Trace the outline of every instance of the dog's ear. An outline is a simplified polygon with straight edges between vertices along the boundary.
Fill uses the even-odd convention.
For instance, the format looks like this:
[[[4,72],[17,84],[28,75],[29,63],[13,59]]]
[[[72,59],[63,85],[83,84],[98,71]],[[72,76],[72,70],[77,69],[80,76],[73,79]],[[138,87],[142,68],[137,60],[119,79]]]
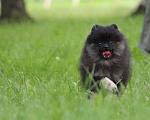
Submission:
[[[118,26],[115,24],[110,25],[111,28],[118,29]]]
[[[91,31],[95,31],[99,29],[99,25],[96,24],[92,27]]]

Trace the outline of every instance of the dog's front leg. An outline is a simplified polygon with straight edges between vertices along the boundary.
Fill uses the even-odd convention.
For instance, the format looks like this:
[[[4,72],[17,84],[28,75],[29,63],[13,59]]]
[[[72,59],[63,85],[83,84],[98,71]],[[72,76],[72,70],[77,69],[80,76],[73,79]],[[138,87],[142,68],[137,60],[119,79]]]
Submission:
[[[102,87],[110,92],[117,92],[118,90],[118,89],[115,83],[108,78],[106,77],[105,77],[101,79],[100,83]]]

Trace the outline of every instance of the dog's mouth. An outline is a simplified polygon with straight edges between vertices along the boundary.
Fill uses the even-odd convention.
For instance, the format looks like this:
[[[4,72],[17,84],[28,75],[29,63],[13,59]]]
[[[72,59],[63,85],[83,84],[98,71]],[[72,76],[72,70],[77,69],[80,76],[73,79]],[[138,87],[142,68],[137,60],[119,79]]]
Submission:
[[[110,58],[112,54],[111,51],[105,51],[103,52],[102,53],[103,57],[106,58]]]

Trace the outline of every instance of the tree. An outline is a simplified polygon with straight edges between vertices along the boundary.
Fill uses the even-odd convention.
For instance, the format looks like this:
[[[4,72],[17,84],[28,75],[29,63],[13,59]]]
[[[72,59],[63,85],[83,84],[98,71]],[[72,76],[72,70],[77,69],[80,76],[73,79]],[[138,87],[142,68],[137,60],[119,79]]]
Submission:
[[[143,28],[141,35],[141,37],[139,43],[139,48],[142,49],[142,50],[147,52],[150,53],[150,0],[147,1],[146,9],[145,18]]]
[[[137,9],[134,11],[132,15],[136,15],[145,13],[146,6],[147,2],[147,0],[141,0],[139,5]]]
[[[16,21],[20,21],[24,19],[27,20],[32,20],[27,13],[25,7],[24,0],[1,0],[1,12],[0,21],[8,20],[12,21],[10,20]]]

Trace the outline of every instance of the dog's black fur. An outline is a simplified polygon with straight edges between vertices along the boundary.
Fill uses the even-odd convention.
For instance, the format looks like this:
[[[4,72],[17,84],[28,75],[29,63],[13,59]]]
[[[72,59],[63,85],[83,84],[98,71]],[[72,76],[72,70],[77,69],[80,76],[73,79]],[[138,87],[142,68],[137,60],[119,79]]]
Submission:
[[[118,25],[113,24],[109,26],[105,26],[95,25],[93,26],[90,34],[87,38],[82,52],[80,64],[80,72],[83,85],[85,85],[85,83],[88,83],[88,90],[90,86],[90,88],[92,88],[91,91],[96,92],[97,92],[97,90],[95,86],[93,89],[92,87],[95,81],[96,83],[100,81],[103,77],[107,77],[115,83],[115,84],[118,83],[117,85],[118,89],[120,89],[120,85],[119,81],[120,79],[124,86],[126,86],[130,75],[130,50],[129,52],[127,41],[125,37],[120,31],[117,26]],[[87,79],[90,73],[92,73],[92,70],[94,66],[95,65],[93,76],[94,81],[92,81],[91,84],[89,79]],[[103,53],[106,51],[110,51],[111,55],[109,56],[104,57]],[[100,84],[98,84],[98,86],[97,87],[100,88]]]

